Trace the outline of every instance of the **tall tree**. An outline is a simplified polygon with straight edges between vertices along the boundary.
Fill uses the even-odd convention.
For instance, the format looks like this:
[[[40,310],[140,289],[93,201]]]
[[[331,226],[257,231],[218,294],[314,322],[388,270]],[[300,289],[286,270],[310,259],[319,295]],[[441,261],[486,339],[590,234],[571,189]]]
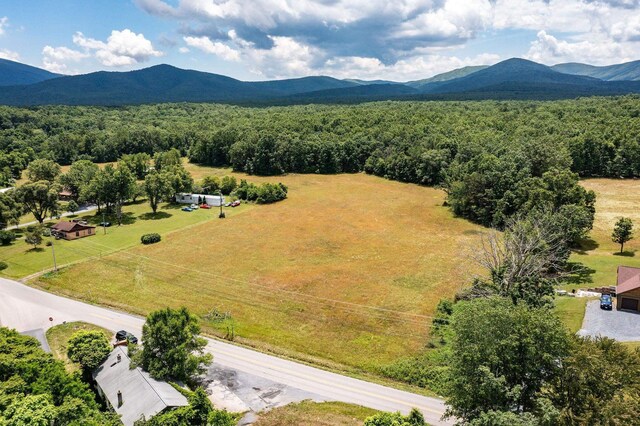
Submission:
[[[631,219],[622,217],[616,223],[612,234],[612,238],[613,242],[620,244],[620,253],[622,253],[624,248],[624,244],[632,239],[633,239],[633,224]]]
[[[60,189],[60,185],[44,180],[34,182],[28,182],[15,190],[15,198],[24,208],[28,212],[33,214],[35,218],[39,223],[43,223],[45,219],[48,215],[57,213],[59,208],[58,200],[58,196]]]
[[[22,206],[16,200],[13,193],[8,193],[0,193],[0,230],[8,227],[11,225],[18,225],[20,217],[22,213]]]
[[[181,158],[180,153],[176,148],[171,150],[162,152],[157,152],[154,156],[154,166],[157,171],[161,171],[173,167],[178,166],[182,166],[182,162]]]
[[[91,181],[99,171],[99,166],[88,160],[79,160],[70,165],[68,172],[59,176],[59,181],[61,185],[69,190],[76,196],[81,196],[83,190]]]
[[[164,172],[158,172],[154,170],[149,173],[145,178],[144,189],[153,212],[155,215],[159,204],[163,200],[168,200],[173,194],[172,181],[171,176]]]
[[[186,381],[195,375],[203,372],[206,366],[212,362],[212,355],[203,352],[206,345],[206,340],[198,336],[201,330],[196,317],[184,307],[176,310],[169,308],[156,311],[149,314],[143,328],[142,338],[144,345],[140,354],[140,362],[144,370],[149,372],[153,378]]]
[[[46,181],[52,183],[57,178],[61,171],[61,167],[56,163],[50,160],[46,159],[39,159],[31,162],[27,169],[27,176],[29,180],[33,182],[42,181]]]
[[[547,308],[532,308],[524,304],[514,305],[508,299],[494,297],[457,303],[451,319],[452,340],[447,391],[448,414],[465,421],[471,421],[490,411],[510,412],[520,414],[528,412],[537,413],[540,409],[540,392],[558,373],[561,366],[559,362],[568,352],[567,336],[561,321]]]

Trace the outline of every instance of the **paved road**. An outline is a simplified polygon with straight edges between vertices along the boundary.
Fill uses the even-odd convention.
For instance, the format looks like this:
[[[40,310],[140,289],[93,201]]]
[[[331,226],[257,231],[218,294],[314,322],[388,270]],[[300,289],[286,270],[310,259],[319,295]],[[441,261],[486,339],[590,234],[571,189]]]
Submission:
[[[214,354],[214,366],[230,369],[295,388],[304,393],[312,393],[328,401],[339,401],[356,404],[385,411],[400,411],[406,414],[413,407],[420,409],[429,423],[435,425],[448,425],[454,422],[444,422],[439,419],[445,411],[445,404],[440,400],[398,390],[329,372],[213,339],[208,339],[207,350]],[[16,281],[0,278],[0,324],[21,331],[47,328],[65,321],[83,321],[95,324],[114,331],[125,329],[139,336],[144,322],[143,318],[87,304],[55,295],[26,286]],[[54,318],[51,323],[49,317]]]
[[[60,218],[65,217],[86,213],[92,211],[97,210],[97,205],[89,205],[87,206],[80,206],[76,212],[66,212],[59,215]],[[16,225],[13,229],[17,229],[30,226],[39,224],[39,222],[35,221],[25,223]],[[55,218],[44,219],[46,223],[53,220],[58,220]]]

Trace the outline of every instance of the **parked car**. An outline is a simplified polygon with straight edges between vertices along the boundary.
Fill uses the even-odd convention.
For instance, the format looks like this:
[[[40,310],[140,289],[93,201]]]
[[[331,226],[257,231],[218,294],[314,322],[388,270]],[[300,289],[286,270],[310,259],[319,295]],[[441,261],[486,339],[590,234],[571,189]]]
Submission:
[[[223,205],[226,207],[230,207],[231,206],[231,202],[228,202]]]
[[[106,222],[101,222],[99,225],[103,227],[109,227],[111,226],[111,222],[105,221]]]
[[[84,226],[88,225],[88,222],[86,220],[82,220],[78,222],[80,225],[84,225]]]
[[[194,204],[191,204],[189,207],[193,210],[195,210],[199,208],[198,205]]]
[[[610,295],[605,294],[601,296],[600,301],[600,308],[606,310],[612,310],[612,299]]]
[[[203,209],[210,209],[211,207],[211,206],[205,203],[203,205],[202,203],[199,207]]]
[[[241,203],[241,201],[239,200],[237,200],[231,203],[231,207],[236,207],[240,205]]]
[[[120,330],[115,334],[115,338],[117,342],[125,341],[125,340],[133,344],[137,344],[138,342],[138,338],[131,333],[130,333],[124,330]]]
[[[191,212],[194,210],[191,207],[187,206],[184,207],[180,210],[187,212]]]

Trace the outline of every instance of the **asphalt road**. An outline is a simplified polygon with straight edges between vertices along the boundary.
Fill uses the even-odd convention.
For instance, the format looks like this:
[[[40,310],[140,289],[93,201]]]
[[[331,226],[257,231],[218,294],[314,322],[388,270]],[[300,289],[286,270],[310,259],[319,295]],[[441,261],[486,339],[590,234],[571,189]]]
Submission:
[[[304,393],[312,393],[327,401],[338,401],[357,404],[379,410],[408,412],[415,406],[423,412],[428,423],[435,425],[450,425],[452,421],[439,420],[446,408],[442,400],[423,396],[348,377],[280,358],[228,343],[208,338],[207,350],[214,355],[214,366],[234,370],[297,389]],[[115,331],[125,329],[140,337],[144,318],[88,304],[48,293],[5,278],[0,278],[0,325],[13,328],[20,332],[47,328],[68,321],[84,321]]]

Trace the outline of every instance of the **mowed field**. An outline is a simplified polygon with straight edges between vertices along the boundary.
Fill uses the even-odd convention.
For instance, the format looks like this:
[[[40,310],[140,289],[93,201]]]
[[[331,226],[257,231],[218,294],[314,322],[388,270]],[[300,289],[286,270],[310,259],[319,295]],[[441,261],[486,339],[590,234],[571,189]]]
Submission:
[[[581,183],[584,187],[595,191],[597,196],[596,207],[596,215],[593,229],[590,234],[591,240],[585,243],[582,251],[578,251],[573,254],[571,260],[582,264],[588,269],[582,280],[578,280],[572,288],[596,286],[610,286],[616,284],[617,267],[621,265],[640,267],[640,180],[587,179]],[[635,229],[635,239],[625,244],[624,252],[620,254],[620,246],[612,241],[611,236],[615,223],[621,217],[628,217],[632,219]]]
[[[252,182],[282,182],[289,186],[289,199],[272,205],[251,205],[223,220],[213,219],[164,233],[162,242],[151,246],[136,245],[76,264],[57,273],[41,277],[33,283],[46,289],[143,314],[164,306],[186,306],[203,318],[204,331],[221,336],[233,334],[237,340],[265,349],[323,363],[373,371],[378,367],[418,352],[424,347],[432,315],[439,299],[453,296],[474,274],[467,255],[477,245],[482,228],[453,217],[443,203],[445,194],[439,190],[391,181],[362,174],[349,175],[291,175],[265,178],[247,177]],[[208,174],[225,175],[230,171],[189,166],[196,180]],[[76,242],[99,250],[106,240],[92,237]],[[158,224],[191,214],[173,210],[173,218],[159,219]]]

